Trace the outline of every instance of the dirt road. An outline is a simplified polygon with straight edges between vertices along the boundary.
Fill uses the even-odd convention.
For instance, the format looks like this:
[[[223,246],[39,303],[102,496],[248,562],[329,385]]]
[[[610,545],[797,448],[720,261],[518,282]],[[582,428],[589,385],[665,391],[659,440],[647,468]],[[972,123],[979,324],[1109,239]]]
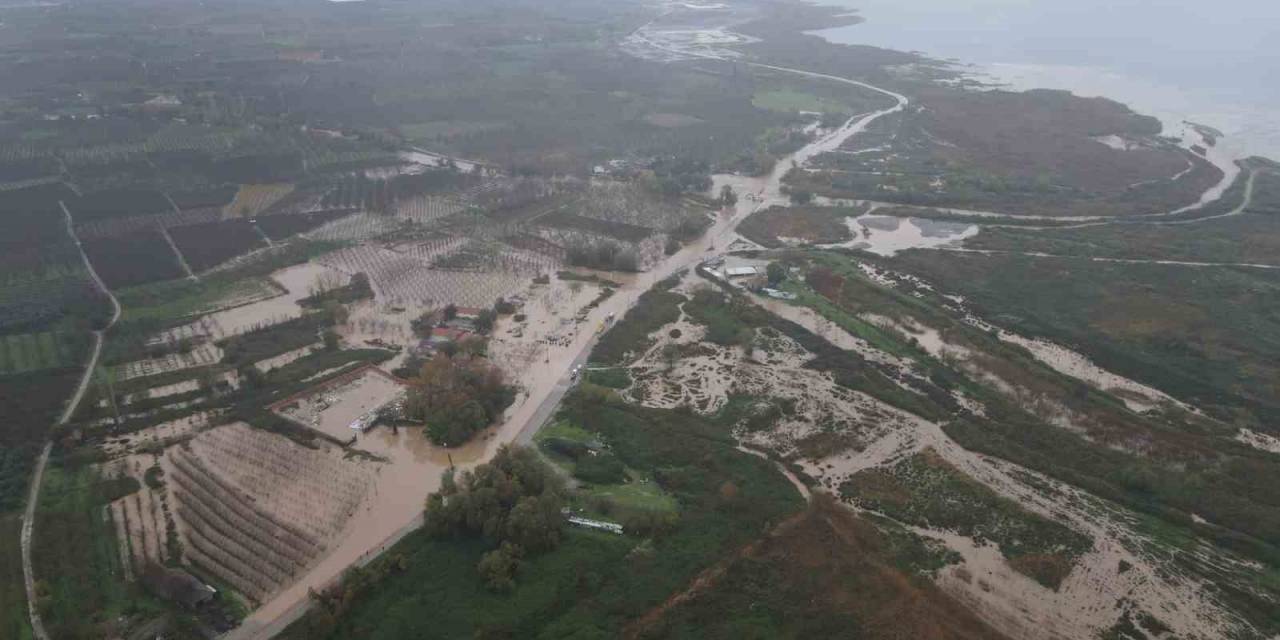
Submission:
[[[28,498],[23,517],[21,533],[21,550],[25,587],[33,636],[37,640],[48,640],[49,636],[44,628],[36,603],[35,580],[31,552],[35,521],[35,510],[38,503],[43,475],[53,444],[51,440],[45,444],[38,459],[31,481]],[[68,403],[56,424],[61,425],[66,424],[74,414],[86,391],[97,365],[103,345],[105,333],[119,320],[121,309],[118,301],[95,270],[75,233],[73,221],[69,210],[60,202],[65,217],[68,234],[76,245],[86,268],[97,288],[108,297],[113,309],[109,322],[102,329],[93,331],[94,343],[84,372],[74,394]]]

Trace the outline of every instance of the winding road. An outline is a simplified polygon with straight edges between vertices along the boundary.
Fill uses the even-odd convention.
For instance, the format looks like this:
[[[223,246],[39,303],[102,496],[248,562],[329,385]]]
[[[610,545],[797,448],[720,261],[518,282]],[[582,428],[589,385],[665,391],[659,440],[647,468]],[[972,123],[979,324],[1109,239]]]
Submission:
[[[28,498],[22,521],[21,536],[21,553],[26,594],[33,637],[37,640],[50,640],[38,611],[31,551],[32,542],[35,532],[35,511],[38,503],[44,471],[54,443],[50,440],[43,447],[31,479]],[[86,391],[96,369],[104,341],[105,334],[120,318],[121,308],[117,299],[97,273],[75,233],[72,215],[63,202],[59,202],[65,217],[67,232],[76,246],[87,270],[97,288],[108,297],[112,306],[112,315],[105,327],[93,331],[94,342],[85,370],[75,391],[56,424],[60,426],[66,424],[74,414]]]

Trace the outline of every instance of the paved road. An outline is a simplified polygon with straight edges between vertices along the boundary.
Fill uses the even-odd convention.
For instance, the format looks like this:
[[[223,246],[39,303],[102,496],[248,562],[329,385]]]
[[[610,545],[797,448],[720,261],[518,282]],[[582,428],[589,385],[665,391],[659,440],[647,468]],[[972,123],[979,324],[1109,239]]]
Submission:
[[[39,498],[43,475],[53,444],[50,440],[45,445],[37,461],[29,489],[29,494],[23,517],[20,539],[24,579],[33,636],[37,640],[49,640],[36,604],[35,578],[31,554],[31,546],[34,535],[35,511]],[[106,332],[119,320],[121,309],[118,301],[95,270],[75,233],[71,214],[64,204],[60,203],[64,213],[68,233],[79,251],[86,268],[98,289],[108,297],[113,309],[111,318],[103,329],[93,331],[94,344],[84,372],[74,394],[68,403],[56,424],[60,426],[66,424],[74,414],[86,391],[100,356]]]
[[[525,445],[530,443],[537,432],[552,415],[562,399],[575,384],[570,375],[561,377],[536,410],[522,427],[513,440],[514,444]],[[573,360],[570,365],[570,370],[580,365],[585,365],[594,346],[598,340],[598,336],[593,336],[586,344]]]

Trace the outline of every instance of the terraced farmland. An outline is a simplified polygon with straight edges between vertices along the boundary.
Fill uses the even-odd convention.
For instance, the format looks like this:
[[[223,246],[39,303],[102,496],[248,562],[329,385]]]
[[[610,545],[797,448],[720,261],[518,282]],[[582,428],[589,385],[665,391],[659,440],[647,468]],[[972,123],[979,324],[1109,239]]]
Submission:
[[[339,537],[371,485],[365,470],[323,451],[304,448],[278,436],[235,423],[197,435],[188,448],[170,448],[165,459],[166,471],[175,497],[177,518],[187,560],[219,577],[259,603],[297,577]]]

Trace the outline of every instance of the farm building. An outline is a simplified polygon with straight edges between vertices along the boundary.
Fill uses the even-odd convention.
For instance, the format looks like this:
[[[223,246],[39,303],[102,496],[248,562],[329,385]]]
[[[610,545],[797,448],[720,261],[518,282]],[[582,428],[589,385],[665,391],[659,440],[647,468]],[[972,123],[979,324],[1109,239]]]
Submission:
[[[590,519],[572,515],[568,515],[567,520],[573,525],[591,529],[610,532],[620,535],[624,533],[623,528],[621,524]]]
[[[171,569],[155,563],[150,563],[141,576],[141,580],[145,586],[159,597],[191,609],[199,607],[213,598],[216,591],[188,573],[177,569]]]
[[[384,409],[390,409],[404,401],[406,382],[370,364],[277,402],[269,407],[271,411],[330,436],[336,440],[345,441],[353,429],[361,432],[374,425]]]
[[[465,329],[445,326],[433,328],[428,341],[435,344],[448,341],[456,342],[472,336],[473,333]]]

